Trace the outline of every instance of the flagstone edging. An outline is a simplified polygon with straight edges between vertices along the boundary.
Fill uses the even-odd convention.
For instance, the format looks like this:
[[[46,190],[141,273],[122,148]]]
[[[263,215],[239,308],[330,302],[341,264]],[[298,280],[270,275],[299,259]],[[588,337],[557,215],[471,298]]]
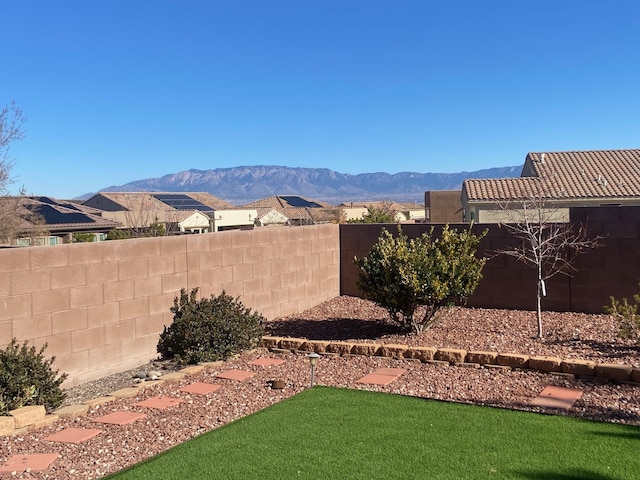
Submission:
[[[640,383],[640,369],[624,364],[600,363],[588,360],[571,359],[549,356],[532,356],[513,353],[503,353],[492,351],[479,351],[449,348],[417,347],[400,344],[385,344],[336,341],[309,340],[301,338],[262,336],[262,346],[272,351],[313,352],[321,354],[378,356],[391,358],[419,360],[424,363],[436,363],[463,366],[474,366],[499,367],[511,369],[525,369],[548,373],[571,375],[577,377],[596,377],[612,381]]]

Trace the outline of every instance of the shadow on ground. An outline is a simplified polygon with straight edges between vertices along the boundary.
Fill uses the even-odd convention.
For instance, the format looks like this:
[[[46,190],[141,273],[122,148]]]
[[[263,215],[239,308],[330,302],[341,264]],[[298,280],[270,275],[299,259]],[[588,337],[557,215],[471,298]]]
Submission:
[[[288,337],[306,338],[310,340],[328,340],[343,341],[357,339],[377,339],[386,335],[394,335],[403,333],[399,327],[380,321],[371,321],[349,318],[331,318],[323,320],[310,320],[302,318],[288,318],[284,320],[276,320],[265,323],[265,335]]]

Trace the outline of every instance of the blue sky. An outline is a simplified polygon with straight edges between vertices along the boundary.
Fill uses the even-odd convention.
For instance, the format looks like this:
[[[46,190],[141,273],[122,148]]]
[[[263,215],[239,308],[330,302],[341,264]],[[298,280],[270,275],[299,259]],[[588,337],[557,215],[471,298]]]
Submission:
[[[640,148],[640,4],[637,0],[447,1],[306,0],[284,1],[145,0],[35,1],[3,2],[0,35],[0,105],[15,100],[27,115],[26,138],[13,146],[15,189],[23,185],[28,193],[68,199],[109,186],[186,170],[256,165],[329,168],[343,173],[386,172],[455,172],[521,164],[529,151]]]

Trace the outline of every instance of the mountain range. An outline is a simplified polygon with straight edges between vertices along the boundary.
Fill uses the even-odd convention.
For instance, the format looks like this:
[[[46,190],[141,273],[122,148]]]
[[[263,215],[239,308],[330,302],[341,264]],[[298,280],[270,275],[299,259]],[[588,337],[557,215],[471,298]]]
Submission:
[[[391,174],[382,172],[353,174],[340,173],[326,168],[307,168],[276,166],[240,166],[238,167],[201,170],[192,169],[160,177],[133,181],[119,186],[112,186],[99,190],[106,192],[162,191],[167,192],[207,192],[233,204],[240,205],[274,195],[298,195],[335,204],[351,201],[369,201],[384,200],[423,203],[425,190],[460,190],[464,179],[471,178],[499,178],[520,176],[522,166],[500,167],[469,172],[449,173],[428,173],[406,172]],[[85,194],[78,199],[88,199],[92,194]]]

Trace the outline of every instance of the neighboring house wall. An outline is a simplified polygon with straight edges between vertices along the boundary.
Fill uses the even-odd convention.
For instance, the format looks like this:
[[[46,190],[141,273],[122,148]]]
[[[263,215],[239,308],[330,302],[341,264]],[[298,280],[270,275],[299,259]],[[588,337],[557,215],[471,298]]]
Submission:
[[[0,348],[5,347],[14,336],[20,341],[31,340],[37,345],[48,343],[46,354],[57,356],[55,366],[68,374],[67,387],[137,366],[157,356],[156,349],[159,333],[173,320],[169,310],[181,288],[199,287],[201,297],[220,293],[223,289],[269,319],[302,311],[339,294],[339,238],[337,225],[322,225],[299,228],[261,229],[250,231],[233,231],[214,234],[175,236],[64,245],[54,248],[24,248],[0,249]]]
[[[495,206],[491,206],[491,208],[483,209],[484,208],[474,209],[475,212],[472,218],[476,218],[475,222],[484,224],[489,223],[512,223],[515,221],[521,221],[525,219],[525,210],[514,208],[507,210],[503,209],[495,209]],[[528,210],[528,218],[535,223],[537,216],[541,216],[545,222],[562,223],[568,222],[570,218],[570,208],[550,208],[534,209]]]
[[[258,214],[256,209],[226,209],[224,210],[215,210],[213,220],[214,231],[244,228],[250,228],[254,226]]]
[[[462,215],[461,190],[447,190],[445,191],[429,191],[425,192],[425,218],[427,222],[434,223],[458,223],[463,221]]]
[[[577,270],[572,277],[558,275],[547,281],[548,296],[543,299],[542,307],[546,310],[603,313],[603,306],[610,303],[609,296],[630,298],[639,291],[640,269],[640,207],[585,207],[571,209],[571,221],[585,223],[591,235],[603,235],[601,246],[577,256],[575,265]],[[482,240],[478,255],[490,257],[484,268],[483,277],[467,305],[475,307],[535,310],[536,300],[536,270],[506,255],[496,255],[497,251],[514,242],[514,238],[505,228],[495,224],[474,224],[473,229],[477,234],[488,228],[488,236]],[[395,234],[396,225],[366,224],[346,224],[340,226],[341,260],[341,295],[361,296],[357,285],[358,271],[353,261],[355,255],[360,258],[367,255],[371,247],[377,240],[383,227]],[[431,225],[402,225],[402,230],[410,239],[429,231]],[[451,224],[452,228],[470,228],[465,224]]]

